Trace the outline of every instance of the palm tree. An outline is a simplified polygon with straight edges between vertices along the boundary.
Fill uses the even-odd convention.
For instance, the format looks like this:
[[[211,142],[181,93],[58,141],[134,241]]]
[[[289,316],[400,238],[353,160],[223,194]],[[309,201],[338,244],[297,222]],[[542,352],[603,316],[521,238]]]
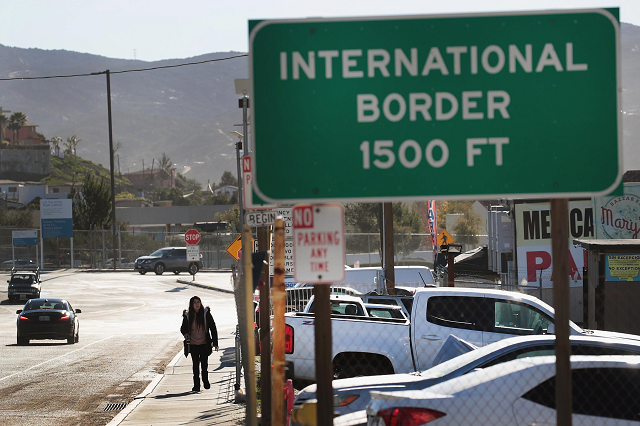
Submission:
[[[54,148],[54,152],[55,156],[59,157],[60,151],[60,143],[62,142],[62,138],[58,136],[54,136],[56,137],[52,137],[51,141],[53,144]]]
[[[7,116],[1,113],[0,114],[0,142],[4,141],[4,129],[7,127],[9,120]]]
[[[170,170],[173,164],[170,158],[163,151],[162,156],[158,161],[159,161],[159,166],[161,179],[168,179],[171,175],[171,174]]]
[[[82,139],[78,139],[76,135],[71,136],[73,137],[67,138],[67,143],[66,141],[65,145],[69,151],[69,153],[74,154],[72,155],[77,156],[77,144],[82,141]]]
[[[10,116],[9,120],[9,124],[7,127],[13,131],[14,135],[13,142],[16,143],[17,141],[19,129],[24,126],[27,121],[27,116],[21,112],[15,112]]]

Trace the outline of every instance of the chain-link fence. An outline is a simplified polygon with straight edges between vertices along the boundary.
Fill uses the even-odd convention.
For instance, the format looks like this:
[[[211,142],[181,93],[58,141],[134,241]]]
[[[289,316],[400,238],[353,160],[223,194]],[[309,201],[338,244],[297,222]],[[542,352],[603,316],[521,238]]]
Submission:
[[[171,233],[139,230],[134,228],[129,231],[121,231],[115,236],[116,268],[133,269],[136,258],[148,255],[161,248],[174,246],[185,247],[184,233]],[[100,269],[113,268],[114,248],[112,229],[93,229],[91,230],[73,230],[73,257],[76,268]],[[212,232],[202,232],[199,246],[204,269],[229,269],[237,263],[225,250],[234,241],[237,235],[228,233]],[[44,239],[44,268],[64,268],[71,267],[71,240],[67,238]],[[0,255],[3,262],[13,260],[13,250],[15,250],[15,259],[23,259],[40,260],[41,252],[40,239],[37,246],[20,246],[12,247],[12,231],[21,229],[3,228],[0,231]],[[41,231],[37,230],[39,237]]]
[[[484,267],[455,265],[454,287],[448,287],[448,268],[442,267],[432,274],[435,286],[415,293],[387,295],[377,281],[381,276],[358,283],[335,283],[331,292],[332,379],[334,411],[338,416],[367,409],[370,424],[383,425],[420,424],[439,419],[441,424],[556,425],[555,316],[551,273],[530,281],[507,280]],[[605,332],[582,329],[584,274],[584,270],[570,284],[571,354],[583,356],[571,360],[573,425],[623,425],[640,424],[640,406],[637,398],[640,358],[640,338],[617,334],[615,339]],[[327,326],[318,324],[310,301],[314,295],[313,285],[300,285],[286,290],[286,370],[300,391],[294,404],[299,408],[316,399],[315,388],[304,388],[315,381],[315,331]],[[380,269],[379,234],[347,234],[347,265],[373,266]],[[406,235],[405,245],[418,243],[412,250],[396,251],[396,266],[432,267],[432,248],[422,240],[425,235]],[[393,399],[373,392],[405,391]],[[425,287],[396,280],[397,287]],[[632,360],[601,355],[638,356]],[[353,382],[339,379],[365,376]],[[403,237],[396,234],[396,245]],[[474,248],[471,241],[464,250]],[[422,374],[402,374],[417,371]]]

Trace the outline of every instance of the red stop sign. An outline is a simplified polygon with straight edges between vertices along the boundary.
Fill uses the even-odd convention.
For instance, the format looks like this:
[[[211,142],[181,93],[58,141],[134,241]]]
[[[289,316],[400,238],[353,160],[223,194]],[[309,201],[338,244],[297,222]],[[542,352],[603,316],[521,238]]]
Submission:
[[[194,229],[191,229],[185,232],[185,242],[190,245],[196,245],[200,242],[201,236],[201,235],[198,231]]]

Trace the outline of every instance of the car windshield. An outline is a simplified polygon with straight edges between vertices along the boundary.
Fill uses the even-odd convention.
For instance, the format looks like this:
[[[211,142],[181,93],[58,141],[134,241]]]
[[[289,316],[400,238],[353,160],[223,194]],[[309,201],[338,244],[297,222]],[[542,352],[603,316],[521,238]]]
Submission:
[[[170,249],[160,249],[149,255],[152,257],[161,257],[171,251]]]
[[[31,284],[34,280],[34,279],[33,275],[27,274],[24,275],[20,274],[14,274],[11,278],[11,284]]]
[[[24,310],[69,310],[68,304],[64,301],[44,300],[30,300],[25,306]]]

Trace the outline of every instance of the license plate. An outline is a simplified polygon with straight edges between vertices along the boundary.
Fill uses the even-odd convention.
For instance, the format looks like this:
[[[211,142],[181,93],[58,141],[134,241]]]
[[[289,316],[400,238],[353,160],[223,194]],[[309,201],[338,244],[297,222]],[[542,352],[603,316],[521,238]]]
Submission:
[[[23,294],[21,294],[20,297],[20,299],[26,299],[27,297],[27,295]]]
[[[39,319],[41,321],[50,321],[50,316],[40,316]]]

